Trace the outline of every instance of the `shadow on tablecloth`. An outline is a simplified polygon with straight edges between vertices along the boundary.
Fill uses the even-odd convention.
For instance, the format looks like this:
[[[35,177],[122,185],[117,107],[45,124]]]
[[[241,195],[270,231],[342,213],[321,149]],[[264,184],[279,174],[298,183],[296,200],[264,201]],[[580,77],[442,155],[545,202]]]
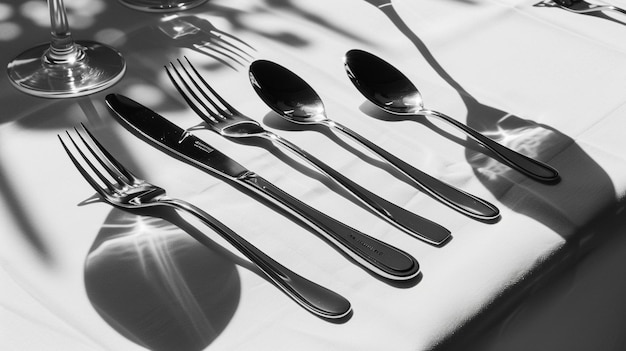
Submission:
[[[240,295],[240,279],[232,257],[228,257],[216,244],[203,245],[193,237],[205,237],[194,228],[186,224],[172,211],[158,211],[165,218],[172,218],[176,225],[160,218],[144,216],[114,209],[105,221],[92,246],[85,262],[85,287],[89,298],[96,311],[115,330],[130,340],[151,350],[203,350],[226,328],[237,308]]]
[[[415,121],[422,123],[434,131],[466,147],[466,159],[481,182],[502,203],[514,211],[536,219],[566,239],[574,240],[580,229],[617,201],[614,186],[608,175],[573,139],[553,128],[482,103],[474,97],[441,66],[437,59],[418,35],[406,24],[390,2],[385,0],[366,0],[366,2],[378,7],[413,44],[419,53],[439,76],[448,84],[458,92],[467,109],[467,125],[513,149],[549,164],[559,170],[562,180],[557,184],[543,184],[527,177],[503,164],[487,150],[471,140],[461,140],[440,129],[423,117],[416,117]],[[366,105],[361,110],[373,117],[391,121],[400,119]],[[463,116],[454,116],[462,121]]]
[[[502,203],[516,212],[538,220],[566,240],[565,247],[543,264],[552,269],[531,271],[515,289],[504,289],[490,306],[484,306],[493,313],[481,313],[468,323],[433,347],[438,350],[456,350],[466,348],[490,327],[499,332],[498,319],[515,309],[511,301],[518,301],[530,295],[536,287],[548,284],[558,273],[578,260],[593,247],[607,241],[612,228],[624,225],[623,205],[619,203],[613,183],[604,169],[598,164],[570,137],[553,128],[482,103],[461,86],[440,64],[417,34],[412,31],[395,10],[389,0],[365,0],[371,4],[378,7],[413,44],[419,53],[442,79],[458,92],[467,110],[466,120],[469,126],[525,154],[543,161],[559,170],[562,180],[554,185],[537,182],[502,164],[484,148],[470,140],[461,140],[441,130],[424,118],[414,119],[432,130],[466,147],[466,159],[481,182]],[[363,112],[373,117],[390,121],[398,119],[366,103],[361,108]],[[591,319],[585,323],[595,323]],[[543,330],[548,335],[551,330]]]

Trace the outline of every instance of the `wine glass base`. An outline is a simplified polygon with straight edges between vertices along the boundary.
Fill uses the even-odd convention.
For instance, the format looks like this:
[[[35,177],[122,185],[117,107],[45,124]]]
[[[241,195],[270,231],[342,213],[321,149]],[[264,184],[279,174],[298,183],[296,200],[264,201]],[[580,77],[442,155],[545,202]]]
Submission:
[[[8,64],[7,71],[10,80],[14,87],[23,92],[35,96],[49,98],[65,98],[82,96],[92,94],[103,90],[117,83],[125,73],[126,67],[125,60],[118,51],[108,46],[93,41],[76,41],[76,45],[84,52],[84,57],[77,61],[69,63],[47,64],[43,62],[43,58],[50,45],[46,44],[40,45],[25,51]]]
[[[182,0],[178,1],[154,0],[119,0],[120,3],[130,8],[141,11],[150,12],[171,12],[187,10],[200,5],[208,1],[209,0]]]

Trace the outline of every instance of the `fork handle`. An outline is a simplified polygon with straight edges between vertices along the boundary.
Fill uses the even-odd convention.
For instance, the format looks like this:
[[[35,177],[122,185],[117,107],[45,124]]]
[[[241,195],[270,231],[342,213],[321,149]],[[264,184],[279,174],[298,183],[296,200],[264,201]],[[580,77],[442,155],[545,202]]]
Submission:
[[[268,132],[263,135],[273,142],[286,148],[310,163],[353,194],[360,200],[367,205],[390,223],[407,233],[417,238],[434,245],[440,245],[444,243],[451,237],[451,233],[444,227],[436,223],[404,209],[380,197],[350,180],[312,155],[288,141],[273,133]]]
[[[278,204],[318,231],[321,235],[354,260],[374,273],[391,280],[408,280],[415,277],[419,274],[419,265],[416,259],[407,253],[391,245],[369,236],[326,215],[309,206],[283,191],[268,181],[254,173],[250,172],[240,179],[249,188]]]
[[[474,195],[452,186],[417,169],[350,129],[336,122],[328,120],[325,124],[329,127],[342,132],[369,149],[378,155],[398,170],[410,178],[425,192],[429,194],[434,198],[459,212],[471,217],[482,220],[492,220],[498,218],[500,215],[498,208],[494,205]]]
[[[321,317],[331,319],[339,319],[348,315],[351,310],[351,303],[342,296],[297,274],[278,263],[218,220],[194,205],[182,200],[174,199],[163,199],[159,202],[192,214],[213,229],[256,265],[280,288],[290,297],[304,308]]]

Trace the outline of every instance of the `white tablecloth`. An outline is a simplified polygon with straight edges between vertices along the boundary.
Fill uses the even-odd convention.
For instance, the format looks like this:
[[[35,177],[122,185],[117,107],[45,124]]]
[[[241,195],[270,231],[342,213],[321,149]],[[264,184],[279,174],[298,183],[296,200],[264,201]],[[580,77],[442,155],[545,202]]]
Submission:
[[[462,346],[508,316],[514,326],[524,297],[577,264],[581,256],[621,228],[626,179],[624,124],[626,63],[626,18],[579,15],[527,1],[394,0],[390,3],[354,0],[329,2],[252,0],[213,0],[192,11],[167,16],[137,12],[111,1],[67,1],[75,39],[95,39],[119,48],[128,63],[125,79],[107,91],[79,99],[49,100],[27,96],[12,89],[5,75],[0,80],[1,101],[0,128],[0,286],[0,344],[3,350],[321,350],[422,350]],[[377,217],[323,176],[288,155],[259,143],[235,143],[208,131],[195,131],[196,135],[306,203],[351,226],[409,252],[419,260],[423,274],[411,286],[397,286],[373,277],[305,228],[221,180],[177,160],[132,135],[112,117],[102,101],[107,92],[123,93],[187,128],[200,122],[169,83],[162,65],[186,55],[221,94],[237,108],[374,192],[451,230],[453,239],[444,247],[434,247],[409,236]],[[195,220],[165,211],[155,213],[161,218],[125,212],[91,200],[93,191],[68,160],[56,136],[82,121],[116,155],[142,177],[203,208],[290,269],[347,297],[353,305],[354,315],[342,323],[328,323],[303,310],[261,276],[260,272],[216,236],[209,248],[192,237],[208,230]],[[233,56],[216,60],[215,52],[198,50],[190,39],[167,37],[168,27],[181,21],[203,29],[215,27],[252,46],[254,50],[237,43],[255,58],[273,60],[300,75],[321,95],[330,118],[344,124],[427,173],[496,204],[503,214],[499,223],[480,223],[452,210],[420,192],[376,158],[339,135],[302,129],[283,121],[258,98],[248,81],[248,60]],[[557,185],[540,184],[499,163],[458,133],[431,120],[390,121],[359,94],[345,74],[341,57],[354,47],[372,52],[397,66],[419,87],[427,108],[441,111],[524,153],[547,162],[559,170],[563,180]],[[33,4],[0,3],[1,22],[15,29],[3,38],[3,65],[22,50],[47,39],[46,22],[37,22]]]

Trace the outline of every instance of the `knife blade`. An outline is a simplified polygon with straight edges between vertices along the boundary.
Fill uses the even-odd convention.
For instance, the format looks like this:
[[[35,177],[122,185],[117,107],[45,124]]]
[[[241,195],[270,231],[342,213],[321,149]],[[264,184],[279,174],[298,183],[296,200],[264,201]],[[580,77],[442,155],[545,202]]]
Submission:
[[[129,98],[120,94],[108,94],[105,99],[107,105],[125,125],[140,133],[144,138],[173,154],[190,164],[210,173],[217,175],[226,180],[240,184],[272,202],[293,215],[318,233],[364,268],[384,278],[397,281],[405,281],[416,277],[420,271],[419,264],[415,258],[406,252],[352,228],[300,201],[222,153],[188,131],[183,129],[152,110]]]

